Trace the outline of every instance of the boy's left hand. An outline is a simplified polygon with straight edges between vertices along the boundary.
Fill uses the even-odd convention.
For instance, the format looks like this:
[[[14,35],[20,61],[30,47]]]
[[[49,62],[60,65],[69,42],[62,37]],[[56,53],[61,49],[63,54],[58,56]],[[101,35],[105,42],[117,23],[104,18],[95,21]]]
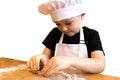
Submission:
[[[65,69],[69,67],[70,67],[71,59],[70,57],[64,56],[56,56],[54,57],[53,57],[45,64],[43,70],[42,68],[42,72],[44,76],[48,76],[51,75],[51,74],[63,69]]]

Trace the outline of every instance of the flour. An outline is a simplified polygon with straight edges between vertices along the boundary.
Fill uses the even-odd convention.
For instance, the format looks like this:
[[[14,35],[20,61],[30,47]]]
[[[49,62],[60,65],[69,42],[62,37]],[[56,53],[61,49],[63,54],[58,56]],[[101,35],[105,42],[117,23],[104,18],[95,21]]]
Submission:
[[[85,80],[85,78],[79,78],[77,74],[70,74],[63,72],[59,72],[61,73],[57,73],[52,76],[48,77],[51,79],[49,80]]]
[[[0,75],[1,73],[12,72],[14,71],[26,69],[28,67],[24,64],[19,64],[21,65],[11,67],[1,68],[0,71]]]
[[[63,71],[58,72],[51,75],[47,77],[46,78],[45,80],[87,80],[85,78],[80,77],[80,75],[78,76],[78,74],[75,73],[75,74],[69,74],[69,73]],[[39,76],[42,76],[42,74],[40,70],[38,73]],[[41,77],[41,80],[42,80],[42,77]],[[45,78],[45,77],[44,77]],[[36,80],[37,80],[37,79]],[[39,79],[38,79],[39,80]],[[44,80],[44,79],[43,80]]]

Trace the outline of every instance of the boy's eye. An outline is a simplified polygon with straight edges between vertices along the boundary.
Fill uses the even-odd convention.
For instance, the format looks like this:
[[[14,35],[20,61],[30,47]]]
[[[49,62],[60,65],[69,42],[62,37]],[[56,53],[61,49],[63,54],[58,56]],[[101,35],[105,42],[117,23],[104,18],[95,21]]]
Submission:
[[[56,23],[57,27],[58,26],[61,25]]]
[[[73,23],[71,22],[68,22],[64,23],[64,25],[71,25]],[[56,24],[57,26],[61,26],[63,24],[57,23]]]
[[[73,22],[69,22],[67,23],[65,24],[68,25],[69,25]]]

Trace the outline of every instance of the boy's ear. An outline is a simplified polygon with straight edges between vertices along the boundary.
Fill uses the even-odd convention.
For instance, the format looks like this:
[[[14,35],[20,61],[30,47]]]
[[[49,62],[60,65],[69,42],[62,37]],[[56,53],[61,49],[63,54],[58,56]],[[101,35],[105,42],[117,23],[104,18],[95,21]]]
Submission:
[[[81,14],[81,19],[83,20],[85,16],[85,13]]]

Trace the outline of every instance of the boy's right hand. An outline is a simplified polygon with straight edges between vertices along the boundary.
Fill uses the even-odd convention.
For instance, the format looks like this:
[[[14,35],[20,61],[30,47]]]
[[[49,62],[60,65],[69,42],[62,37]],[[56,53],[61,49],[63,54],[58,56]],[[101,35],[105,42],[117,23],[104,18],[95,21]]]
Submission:
[[[47,55],[43,54],[38,54],[40,55],[36,55],[30,58],[30,59],[27,63],[27,67],[31,69],[34,73],[37,73],[41,67],[39,66],[46,64],[49,58]]]

